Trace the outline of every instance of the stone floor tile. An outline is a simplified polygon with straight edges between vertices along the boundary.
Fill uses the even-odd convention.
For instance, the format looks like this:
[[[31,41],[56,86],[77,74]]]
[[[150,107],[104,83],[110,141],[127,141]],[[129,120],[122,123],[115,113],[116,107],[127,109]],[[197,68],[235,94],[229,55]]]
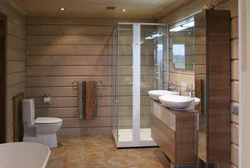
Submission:
[[[50,158],[48,164],[46,168],[170,168],[169,164],[162,151],[158,148],[133,148],[117,149],[113,140],[112,137],[104,136],[85,136],[83,137],[68,137],[59,139],[60,147],[52,149]]]

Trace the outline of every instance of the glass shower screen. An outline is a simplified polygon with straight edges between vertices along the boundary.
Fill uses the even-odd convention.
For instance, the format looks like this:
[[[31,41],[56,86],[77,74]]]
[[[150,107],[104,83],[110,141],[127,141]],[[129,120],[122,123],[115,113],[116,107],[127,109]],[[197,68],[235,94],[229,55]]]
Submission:
[[[112,133],[117,147],[157,146],[151,137],[150,118],[150,99],[148,95],[148,90],[159,89],[163,89],[163,62],[164,52],[164,47],[165,29],[166,25],[162,24],[148,23],[119,23],[114,29],[113,33],[112,60],[112,87],[113,91],[112,112]]]

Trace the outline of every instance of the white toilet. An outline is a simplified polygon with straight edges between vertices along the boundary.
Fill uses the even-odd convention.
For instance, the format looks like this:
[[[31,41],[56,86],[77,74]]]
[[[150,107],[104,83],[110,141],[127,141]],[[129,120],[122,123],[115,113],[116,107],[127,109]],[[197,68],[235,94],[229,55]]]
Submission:
[[[49,148],[53,148],[57,147],[57,137],[56,133],[60,128],[62,124],[62,119],[58,118],[48,117],[39,117],[35,120],[35,106],[34,99],[24,99],[22,102],[23,116],[24,134],[23,141],[26,142],[35,142],[43,144],[49,147]]]

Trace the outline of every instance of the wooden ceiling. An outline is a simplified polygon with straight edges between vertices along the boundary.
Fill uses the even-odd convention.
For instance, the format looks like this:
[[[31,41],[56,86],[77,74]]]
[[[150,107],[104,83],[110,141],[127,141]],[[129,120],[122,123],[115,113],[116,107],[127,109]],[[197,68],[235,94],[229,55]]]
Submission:
[[[155,18],[158,13],[172,4],[178,0],[12,0],[19,6],[27,12],[28,16],[38,16],[61,17],[105,17],[126,18]],[[117,8],[113,11],[106,10],[106,6],[114,6]],[[121,9],[126,9],[126,12],[122,12]],[[59,10],[63,7],[65,10],[63,11]]]

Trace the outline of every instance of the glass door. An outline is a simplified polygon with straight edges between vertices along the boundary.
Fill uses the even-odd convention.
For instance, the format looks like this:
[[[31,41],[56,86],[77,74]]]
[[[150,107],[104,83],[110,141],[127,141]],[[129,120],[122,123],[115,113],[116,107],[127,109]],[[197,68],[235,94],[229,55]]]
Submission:
[[[156,89],[163,89],[163,56],[164,52],[163,48],[164,30],[163,26],[151,25],[141,25],[141,35],[140,39],[141,43],[140,67],[141,71],[140,78],[141,76],[140,85],[140,90],[141,88],[140,95],[141,100],[140,109],[140,138],[141,144],[146,145],[154,144],[153,140],[151,137],[150,111],[151,100],[148,95],[148,91]]]
[[[127,143],[131,143],[133,140],[133,132],[132,134],[133,126],[133,83],[134,85],[133,78],[133,54],[132,50],[133,38],[133,29],[132,25],[118,25],[118,58],[117,62],[118,66],[118,77],[117,75],[118,81],[118,135],[118,141],[126,144]]]
[[[148,91],[154,89],[154,76],[158,76],[158,72],[154,72],[154,68],[155,64],[154,56],[156,45],[157,47],[156,40],[151,36],[155,34],[156,34],[156,26],[141,25],[141,33],[140,40],[141,44],[140,65],[140,71],[141,69],[140,78],[140,97],[141,101],[140,108],[140,141],[152,141],[151,135],[150,122],[150,99],[148,95]]]

